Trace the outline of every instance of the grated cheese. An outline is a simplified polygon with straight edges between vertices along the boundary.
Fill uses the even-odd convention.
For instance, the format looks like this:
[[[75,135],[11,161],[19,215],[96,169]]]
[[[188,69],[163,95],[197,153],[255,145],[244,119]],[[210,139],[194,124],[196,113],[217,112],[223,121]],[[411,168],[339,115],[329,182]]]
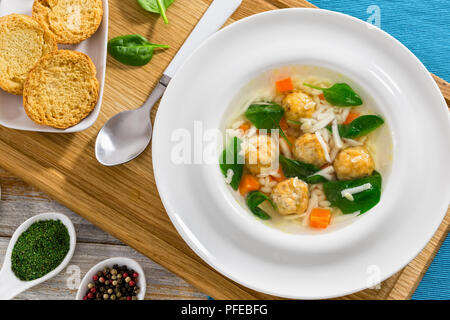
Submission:
[[[361,146],[364,144],[356,140],[347,138],[343,138],[343,139],[348,145],[353,146]]]
[[[325,127],[331,122],[332,122],[335,116],[334,117],[334,113],[333,115],[331,115],[322,120],[319,121],[315,124],[314,124],[310,130],[312,132],[319,130]]]
[[[369,182],[365,184],[357,187],[345,189],[341,191],[341,193],[342,197],[346,198],[351,201],[354,201],[353,194],[359,193],[370,189],[372,188],[372,186]]]
[[[281,149],[282,154],[289,158],[292,158],[292,156],[291,152],[287,143],[284,139],[280,139],[279,142]]]
[[[225,181],[227,184],[231,184],[233,176],[234,176],[234,171],[232,169],[228,169],[227,171],[227,175],[226,176]]]
[[[351,108],[342,108],[344,109],[341,115],[342,122],[345,122],[351,110]]]
[[[328,180],[334,180],[334,178],[332,175],[335,171],[333,166],[330,165],[323,169],[309,176],[309,177],[317,175],[319,175],[323,177]]]
[[[321,135],[317,130],[315,133],[315,134],[325,154],[325,159],[326,157],[327,162],[331,163],[332,162],[324,140],[323,139]]]
[[[334,119],[332,125],[332,132],[335,146],[339,149],[340,149],[343,147],[343,143],[340,136],[338,128],[338,124],[336,119]]]
[[[342,196],[348,200],[350,201],[354,201],[354,197],[348,192],[344,192],[346,193],[342,193]]]
[[[356,217],[360,214],[360,211],[355,212],[350,214],[347,214],[339,216],[333,218],[333,222],[334,224],[338,224],[346,222]]]

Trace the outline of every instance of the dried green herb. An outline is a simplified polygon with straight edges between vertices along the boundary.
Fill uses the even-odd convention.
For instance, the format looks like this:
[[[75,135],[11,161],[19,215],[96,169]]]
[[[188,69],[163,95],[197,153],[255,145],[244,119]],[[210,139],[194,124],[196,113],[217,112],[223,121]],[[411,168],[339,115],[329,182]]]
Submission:
[[[70,237],[67,229],[61,221],[57,220],[46,220],[33,223],[27,230],[20,235],[13,249],[11,258],[12,270],[19,279],[25,281],[31,281],[42,277],[50,272],[59,266],[66,256],[70,247]]]

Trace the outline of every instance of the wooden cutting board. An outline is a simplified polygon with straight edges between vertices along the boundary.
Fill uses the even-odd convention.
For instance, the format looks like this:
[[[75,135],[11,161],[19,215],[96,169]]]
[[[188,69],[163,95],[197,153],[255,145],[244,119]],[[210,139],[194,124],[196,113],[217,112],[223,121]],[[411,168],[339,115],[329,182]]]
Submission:
[[[172,49],[158,52],[149,65],[140,68],[125,66],[108,57],[104,98],[101,114],[95,125],[86,131],[75,134],[49,134],[16,131],[0,127],[0,156],[1,166],[44,191],[63,204],[106,231],[183,278],[207,294],[217,299],[262,299],[271,297],[245,288],[218,274],[205,263],[185,244],[172,225],[160,200],[155,184],[151,161],[151,148],[134,161],[125,165],[109,168],[101,166],[95,159],[94,148],[96,134],[107,119],[121,111],[136,108],[144,102],[169,62],[212,0],[178,0],[168,9],[169,25],[165,25],[157,16],[143,11],[134,0],[110,0],[110,38],[124,34],[139,33],[149,38],[152,42],[170,44]],[[384,282],[379,290],[367,290],[345,297],[349,299],[404,299],[410,297],[449,230],[450,211],[432,240],[416,259],[400,272]],[[262,11],[290,7],[314,7],[307,2],[300,0],[244,0],[242,5],[228,23]],[[450,85],[443,80],[436,78],[447,100],[450,101]]]

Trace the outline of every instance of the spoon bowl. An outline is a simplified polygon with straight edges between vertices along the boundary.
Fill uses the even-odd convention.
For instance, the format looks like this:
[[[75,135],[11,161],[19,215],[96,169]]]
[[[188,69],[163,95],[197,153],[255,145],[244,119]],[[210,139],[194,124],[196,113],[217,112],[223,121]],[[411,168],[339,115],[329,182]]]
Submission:
[[[141,154],[146,148],[150,142],[152,137],[152,125],[150,117],[150,112],[152,108],[162,96],[170,80],[168,76],[164,76],[149,97],[147,101],[139,109],[121,112],[107,121],[97,136],[95,150],[97,160],[103,165],[108,166],[113,166],[129,162]]]
[[[139,263],[132,259],[123,257],[115,257],[100,262],[91,268],[86,274],[81,282],[76,296],[76,300],[82,300],[87,290],[87,286],[93,277],[98,271],[102,270],[106,267],[111,268],[114,264],[121,265],[125,265],[129,268],[135,270],[139,275],[137,283],[140,289],[140,291],[137,296],[138,300],[144,300],[145,295],[146,291],[146,281],[144,272],[142,268]]]
[[[96,157],[101,164],[107,166],[112,166],[125,163],[137,157],[145,150],[151,139],[152,135],[152,126],[149,113],[143,113],[141,108],[136,110],[125,111],[118,114],[109,120],[101,130],[98,135],[95,148]]]
[[[3,266],[0,272],[0,300],[8,300],[13,298],[22,292],[30,288],[48,280],[58,274],[67,266],[73,255],[76,244],[76,236],[75,229],[70,219],[65,215],[58,213],[43,213],[30,218],[23,223],[15,232],[12,237],[8,246]],[[38,221],[42,221],[45,220],[59,220],[64,224],[68,231],[70,238],[70,248],[64,259],[58,267],[42,277],[31,281],[23,281],[16,277],[16,276],[12,270],[11,257],[13,249],[20,235],[24,232],[34,223]]]

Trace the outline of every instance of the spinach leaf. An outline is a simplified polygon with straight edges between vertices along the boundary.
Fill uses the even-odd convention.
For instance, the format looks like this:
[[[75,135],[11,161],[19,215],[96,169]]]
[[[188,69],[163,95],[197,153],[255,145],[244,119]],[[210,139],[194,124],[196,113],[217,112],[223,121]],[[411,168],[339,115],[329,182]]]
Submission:
[[[232,180],[230,184],[233,189],[236,190],[238,189],[242,176],[244,167],[244,160],[240,154],[241,146],[242,141],[235,136],[229,146],[225,148],[220,158],[220,167],[223,174],[226,179],[229,168],[233,171],[233,175]]]
[[[362,105],[362,100],[358,94],[354,92],[354,91],[348,84],[344,83],[338,83],[329,88],[322,88],[305,83],[304,84],[305,86],[316,89],[322,91],[327,102],[331,104],[331,105],[343,107],[354,106]]]
[[[287,177],[297,177],[302,180],[306,182],[311,184],[315,184],[325,182],[329,181],[322,176],[313,174],[321,170],[313,165],[284,157],[283,155],[280,155],[279,160],[283,170],[284,175]]]
[[[145,37],[135,34],[137,35],[125,35],[121,36],[111,39],[108,43],[108,50],[109,54],[117,60],[127,65],[136,66],[141,66],[145,65],[152,59],[155,48],[170,48],[166,45],[154,44],[147,41]]]
[[[364,115],[359,117],[354,120],[349,124],[345,125],[339,125],[339,132],[341,137],[348,138],[357,138],[368,134],[384,124],[384,120],[380,117],[376,115]]]
[[[313,175],[311,176],[306,178],[305,181],[306,182],[309,184],[316,184],[328,182],[328,180],[324,177],[320,175]]]
[[[263,193],[259,191],[254,191],[249,193],[246,199],[247,205],[254,215],[263,220],[267,220],[271,219],[270,215],[269,215],[264,211],[260,208],[258,206],[265,201],[269,201],[269,202],[275,210],[276,206],[273,202],[268,196]]]
[[[284,109],[280,105],[273,103],[260,103],[256,104],[252,104],[245,113],[246,118],[253,123],[257,129],[265,129],[270,130],[279,128],[279,123],[282,118],[284,114]]]
[[[280,126],[280,122],[283,116],[285,111],[280,105],[273,103],[258,103],[250,105],[250,106],[245,113],[245,115],[250,122],[258,129],[265,129],[269,131],[273,129],[279,129],[282,136],[290,146],[291,143]]]
[[[331,181],[323,184],[324,190],[328,201],[330,201],[332,207],[338,207],[345,215],[359,211],[361,215],[374,207],[380,200],[381,195],[382,177],[377,171],[375,171],[371,176],[359,179],[348,181]],[[354,202],[342,197],[341,191],[346,189],[360,186],[365,184],[370,182],[372,188],[353,195]]]
[[[291,124],[301,126],[302,124],[300,121],[290,120],[288,118],[287,122]]]
[[[166,24],[168,24],[168,20],[166,14],[166,9],[176,0],[137,0],[141,7],[145,10],[154,13],[159,13],[163,19]]]

